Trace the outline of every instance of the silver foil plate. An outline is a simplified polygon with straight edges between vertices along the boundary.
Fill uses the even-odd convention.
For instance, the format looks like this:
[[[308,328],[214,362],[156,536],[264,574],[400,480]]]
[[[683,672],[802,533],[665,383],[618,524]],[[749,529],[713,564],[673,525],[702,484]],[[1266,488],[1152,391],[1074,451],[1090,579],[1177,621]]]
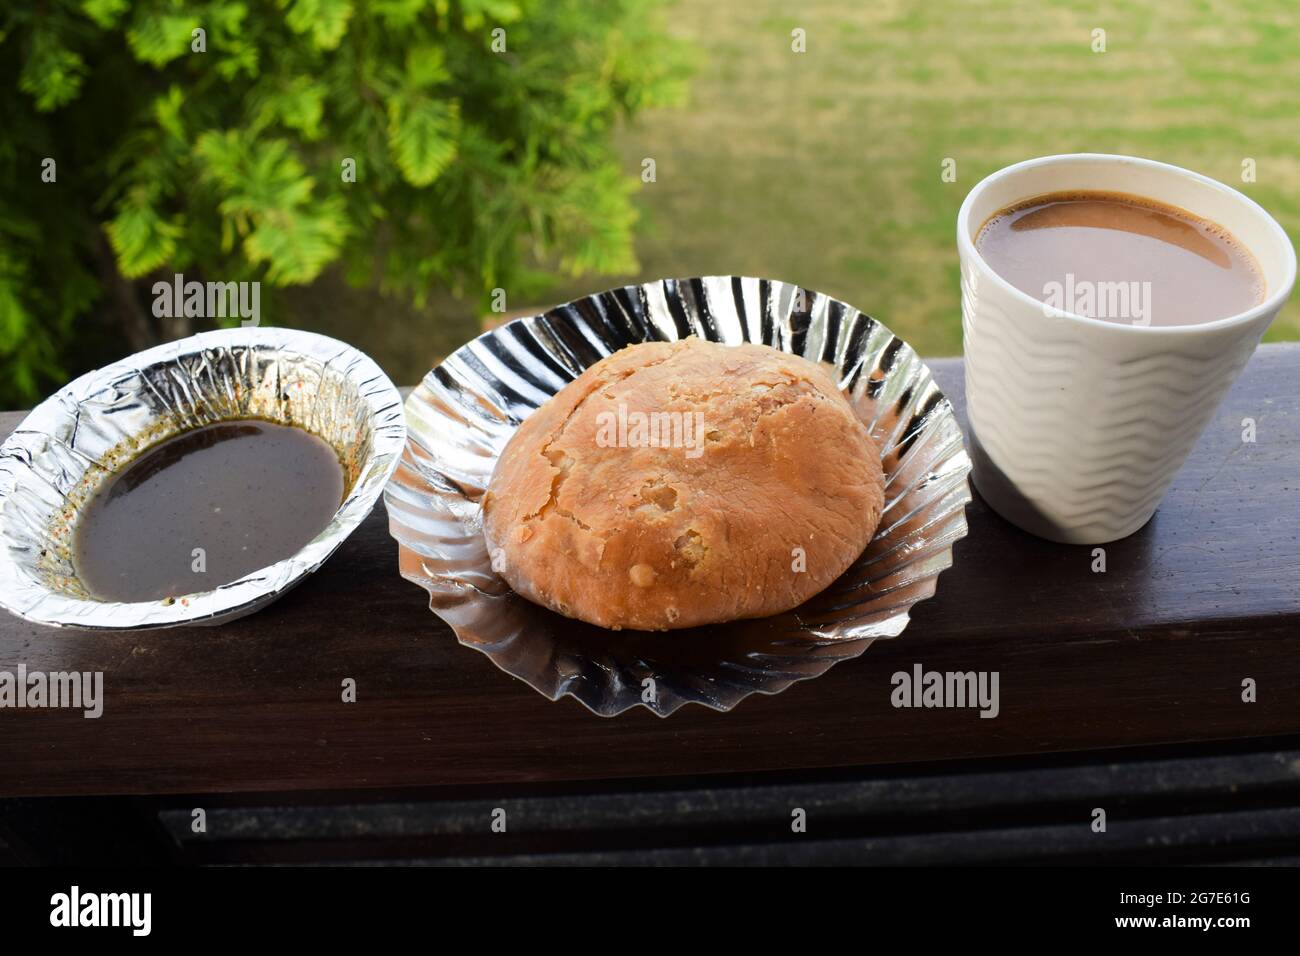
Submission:
[[[406,436],[400,393],[371,359],[342,342],[316,334],[284,328],[243,327],[212,331],[150,349],[76,379],[34,409],[0,447],[0,605],[29,621],[56,626],[126,629],[222,622],[264,607],[321,565],[369,513],[397,464]],[[328,526],[294,556],[216,588],[163,601],[121,603],[98,601],[88,593],[77,573],[73,543],[76,523],[87,503],[117,470],[160,441],[197,427],[236,418],[258,418],[305,429],[331,444],[344,466],[347,495]]]
[[[409,440],[385,498],[403,576],[429,591],[432,610],[452,627],[458,639],[550,699],[571,695],[598,715],[613,716],[639,704],[664,717],[689,702],[726,712],[751,693],[773,694],[861,654],[875,640],[901,634],[914,604],[934,594],[939,573],[951,565],[953,544],[966,534],[969,461],[953,409],[911,347],[873,318],[825,295],[771,280],[725,276],[655,282],[596,294],[484,333],[431,371],[406,401]],[[728,344],[758,342],[832,366],[840,387],[881,445],[887,499],[878,531],[860,558],[830,587],[792,611],[771,617],[662,633],[605,630],[557,614],[520,598],[493,569],[482,531],[481,500],[501,451],[519,423],[586,368],[629,344],[693,336]]]

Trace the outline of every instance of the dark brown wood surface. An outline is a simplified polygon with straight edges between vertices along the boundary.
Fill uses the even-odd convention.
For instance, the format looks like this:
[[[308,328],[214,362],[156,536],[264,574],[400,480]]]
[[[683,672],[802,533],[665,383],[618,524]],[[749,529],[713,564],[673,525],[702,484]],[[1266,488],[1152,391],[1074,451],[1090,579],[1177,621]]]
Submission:
[[[1262,347],[1210,426],[1152,522],[1134,536],[1106,547],[1107,571],[1094,574],[1092,549],[1042,542],[1007,525],[976,498],[967,511],[970,530],[932,600],[918,606],[904,634],[775,697],[751,697],[727,715],[691,706],[664,720],[639,710],[609,720],[593,716],[570,698],[552,704],[456,641],[427,607],[424,591],[400,579],[382,505],[318,573],[273,606],[221,627],[126,633],[82,632],[35,626],[0,612],[0,669],[104,671],[106,710],[98,721],[67,711],[0,710],[0,795],[141,794],[412,787],[773,771],[1037,753],[1300,733],[1300,345]],[[890,706],[891,674],[918,664],[937,670],[996,670],[1000,673],[1001,714],[991,721],[970,710],[904,710]],[[961,363],[932,362],[941,384],[963,411]],[[358,702],[341,702],[343,679],[357,681]],[[1241,701],[1245,677],[1258,682],[1258,702]],[[1257,442],[1242,442],[1244,418],[1256,421]],[[0,416],[0,433],[13,429],[21,415]]]

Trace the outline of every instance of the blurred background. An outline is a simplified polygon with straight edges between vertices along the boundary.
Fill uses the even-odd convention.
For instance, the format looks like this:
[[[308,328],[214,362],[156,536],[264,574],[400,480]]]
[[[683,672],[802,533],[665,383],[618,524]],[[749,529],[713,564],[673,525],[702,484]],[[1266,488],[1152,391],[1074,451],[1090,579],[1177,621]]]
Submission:
[[[10,0],[0,15],[0,172],[0,404],[28,406],[75,375],[148,345],[220,323],[207,316],[156,316],[153,283],[182,273],[187,280],[261,282],[261,322],[329,333],[368,351],[399,384],[408,384],[489,323],[622,283],[735,272],[793,281],[843,299],[884,321],[926,356],[959,354],[961,341],[954,217],[968,189],[992,170],[1031,156],[1074,151],[1126,152],[1190,167],[1244,191],[1300,236],[1300,7],[1289,0],[1142,3],[777,0],[216,0],[202,4],[158,0]],[[1300,339],[1300,305],[1292,301],[1267,339]]]

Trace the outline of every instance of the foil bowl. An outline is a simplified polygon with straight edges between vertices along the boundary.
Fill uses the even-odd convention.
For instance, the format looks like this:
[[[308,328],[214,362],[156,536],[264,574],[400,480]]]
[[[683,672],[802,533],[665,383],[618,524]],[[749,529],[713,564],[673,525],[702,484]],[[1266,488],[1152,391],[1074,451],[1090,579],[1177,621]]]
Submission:
[[[321,335],[283,328],[240,327],[207,332],[147,350],[78,378],[35,408],[0,447],[0,605],[22,618],[39,624],[85,628],[135,629],[222,622],[261,609],[318,568],[369,513],[396,466],[406,438],[400,394],[371,358],[343,343]],[[157,601],[124,603],[95,600],[79,578],[73,554],[73,533],[84,506],[113,474],[155,444],[191,429],[234,418],[256,418],[302,428],[328,442],[343,464],[346,496],[327,527],[293,556],[214,589]]]
[[[554,701],[569,694],[599,716],[612,716],[639,705],[665,717],[689,702],[726,712],[752,693],[774,694],[860,654],[874,641],[903,633],[912,605],[934,594],[940,572],[951,565],[953,544],[965,535],[970,463],[953,409],[911,347],[870,316],[825,295],[772,280],[726,276],[662,281],[610,290],[499,327],[463,346],[427,375],[406,401],[409,439],[385,499],[402,575],[429,591],[431,609],[452,627],[460,643],[487,655],[497,666]],[[887,487],[880,527],[862,555],[836,582],[798,608],[773,617],[667,632],[609,631],[562,616],[519,597],[493,569],[482,531],[481,501],[501,450],[520,422],[587,367],[629,344],[691,336],[727,344],[758,342],[831,366],[839,386],[880,444]]]

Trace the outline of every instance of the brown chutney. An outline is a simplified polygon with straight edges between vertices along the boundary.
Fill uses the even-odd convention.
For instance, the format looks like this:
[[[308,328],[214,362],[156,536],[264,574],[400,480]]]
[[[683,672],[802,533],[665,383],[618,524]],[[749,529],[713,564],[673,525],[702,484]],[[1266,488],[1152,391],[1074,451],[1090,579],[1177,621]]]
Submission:
[[[187,431],[155,445],[108,479],[87,504],[75,526],[73,559],[79,578],[92,597],[105,601],[130,602],[160,600],[210,590],[292,556],[325,529],[341,504],[345,489],[343,468],[334,450],[323,440],[299,428],[253,419],[224,421]]]

